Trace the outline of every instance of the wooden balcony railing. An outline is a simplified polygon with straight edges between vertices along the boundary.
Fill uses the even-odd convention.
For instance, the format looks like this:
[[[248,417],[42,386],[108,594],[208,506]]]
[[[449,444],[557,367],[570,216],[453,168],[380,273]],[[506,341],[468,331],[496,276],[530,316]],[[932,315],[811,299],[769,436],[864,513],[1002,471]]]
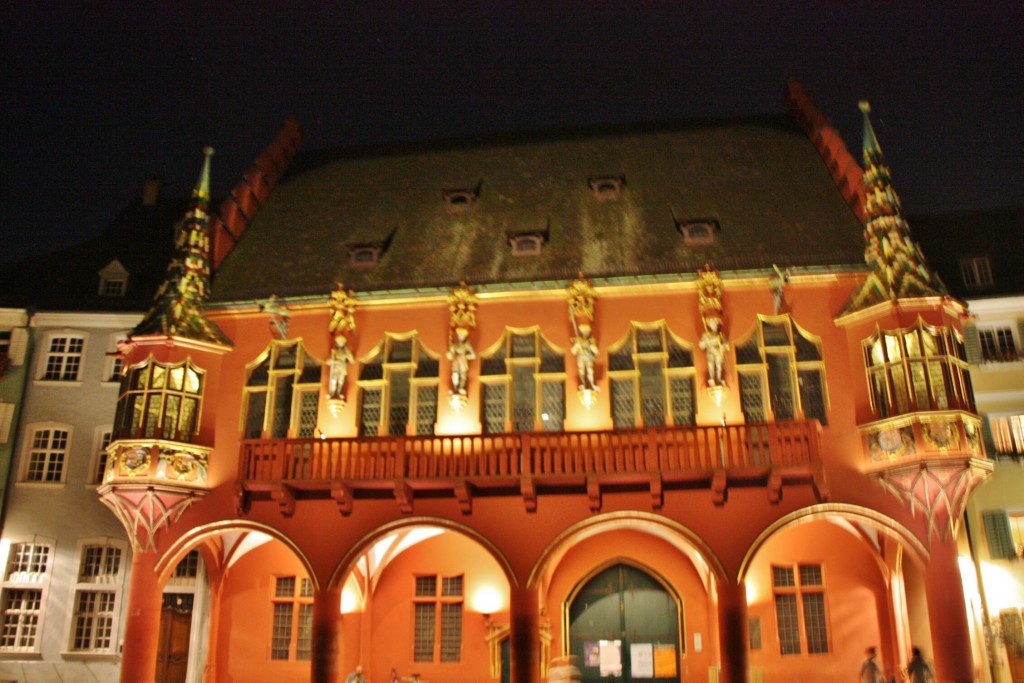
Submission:
[[[616,431],[514,433],[491,435],[249,440],[242,441],[238,478],[241,490],[246,493],[287,490],[308,492],[368,489],[388,489],[408,486],[410,490],[453,490],[468,485],[477,490],[516,488],[526,494],[540,486],[645,485],[660,488],[663,483],[720,479],[731,484],[762,485],[783,478],[808,480],[820,474],[819,423],[812,420],[701,427],[656,427]]]

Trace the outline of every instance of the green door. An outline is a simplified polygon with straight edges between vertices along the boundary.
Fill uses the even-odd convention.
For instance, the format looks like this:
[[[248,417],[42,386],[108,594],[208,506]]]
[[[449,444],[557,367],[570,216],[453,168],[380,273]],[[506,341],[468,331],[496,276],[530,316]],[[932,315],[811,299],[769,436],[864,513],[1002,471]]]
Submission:
[[[681,632],[680,612],[675,597],[654,577],[635,567],[619,564],[602,571],[587,582],[574,597],[569,608],[569,627],[570,653],[576,656],[583,680],[610,683],[633,681],[679,681]]]

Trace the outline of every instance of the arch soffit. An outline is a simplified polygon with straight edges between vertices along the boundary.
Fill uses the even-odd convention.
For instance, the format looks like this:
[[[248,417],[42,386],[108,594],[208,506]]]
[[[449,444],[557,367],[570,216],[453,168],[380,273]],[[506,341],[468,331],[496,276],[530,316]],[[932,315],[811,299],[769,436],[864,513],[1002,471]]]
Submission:
[[[176,540],[158,560],[156,564],[156,572],[161,581],[165,581],[183,556],[192,548],[207,540],[232,534],[247,535],[253,533],[259,533],[283,544],[299,559],[313,583],[315,591],[321,589],[321,581],[308,558],[297,543],[274,527],[258,522],[239,520],[224,520],[193,528]],[[230,546],[222,548],[223,560],[229,562],[239,557],[252,548],[242,548],[243,538]],[[238,554],[228,557],[237,550]]]
[[[538,588],[555,570],[563,557],[575,543],[608,531],[628,529],[652,535],[665,541],[677,549],[691,561],[707,583],[709,573],[717,580],[723,580],[727,575],[725,568],[713,550],[692,530],[670,519],[650,513],[635,511],[624,511],[599,515],[580,522],[566,529],[548,544],[532,569],[526,585],[531,588]]]
[[[436,528],[444,532],[457,533],[475,542],[485,549],[498,564],[512,587],[518,586],[520,581],[504,553],[492,542],[473,528],[442,518],[420,516],[395,521],[376,528],[353,544],[338,563],[326,584],[327,590],[340,588],[347,575],[358,568],[359,561],[378,543],[403,532],[419,528]],[[399,544],[398,553],[409,547]]]
[[[817,521],[843,522],[855,525],[865,525],[895,539],[905,548],[911,551],[911,555],[922,566],[927,563],[930,553],[927,548],[911,530],[890,517],[872,509],[857,505],[838,503],[825,503],[796,510],[777,520],[763,530],[748,549],[738,570],[737,583],[743,582],[755,555],[776,535],[785,530],[799,525]]]

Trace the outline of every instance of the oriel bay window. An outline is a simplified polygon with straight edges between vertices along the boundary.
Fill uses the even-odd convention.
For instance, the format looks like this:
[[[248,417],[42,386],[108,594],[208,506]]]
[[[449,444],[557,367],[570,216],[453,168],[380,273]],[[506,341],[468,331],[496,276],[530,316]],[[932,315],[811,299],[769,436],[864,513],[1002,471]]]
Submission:
[[[821,340],[795,324],[789,315],[773,316],[759,316],[754,329],[746,339],[736,344],[736,359],[743,413],[747,422],[762,422],[770,420],[816,419],[823,424],[827,423],[827,393]]]
[[[313,438],[317,426],[322,363],[307,353],[300,340],[275,341],[252,363],[247,366],[247,378],[244,394],[243,433],[245,439],[272,438]]]
[[[191,441],[198,428],[205,378],[205,372],[192,364],[190,360],[173,364],[161,364],[151,357],[140,365],[130,368],[123,378],[115,419],[115,428],[119,434],[131,437],[158,438],[186,442]]]
[[[436,423],[439,373],[439,356],[430,351],[420,343],[416,333],[405,335],[387,335],[366,360],[361,362],[358,384],[360,400],[360,436],[397,435],[433,435]]]
[[[695,376],[692,346],[673,335],[663,322],[648,324],[633,323],[628,336],[609,350],[608,359],[613,423],[616,428],[627,428],[639,426],[685,425],[695,424],[694,382]]]
[[[482,421],[484,433],[493,433],[539,431],[561,431],[564,425],[565,405],[565,353],[548,342],[536,327],[522,330],[507,329],[500,341],[485,352],[481,361]]]
[[[953,410],[959,409],[973,411],[968,368],[962,336],[956,329],[930,326],[920,319],[916,324],[908,328],[893,330],[879,330],[863,342],[864,353],[873,411],[881,418],[916,411]]]

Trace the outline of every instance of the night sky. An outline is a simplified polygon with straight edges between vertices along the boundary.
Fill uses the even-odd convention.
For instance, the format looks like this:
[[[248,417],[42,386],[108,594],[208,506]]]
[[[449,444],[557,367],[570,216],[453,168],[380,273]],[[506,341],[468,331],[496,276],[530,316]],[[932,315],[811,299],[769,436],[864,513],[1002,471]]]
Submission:
[[[357,4],[320,2],[14,2],[5,3],[1,73],[3,134],[0,173],[0,261],[80,241],[99,232],[140,192],[144,179],[155,172],[165,178],[169,194],[185,195],[196,179],[204,145],[214,145],[213,192],[226,193],[278,131],[287,115],[300,119],[306,150],[546,128],[779,113],[786,81],[797,78],[859,156],[861,128],[857,99],[872,101],[874,124],[907,215],[1024,205],[1024,1],[954,2],[644,2],[505,1],[500,3],[376,1]]]

